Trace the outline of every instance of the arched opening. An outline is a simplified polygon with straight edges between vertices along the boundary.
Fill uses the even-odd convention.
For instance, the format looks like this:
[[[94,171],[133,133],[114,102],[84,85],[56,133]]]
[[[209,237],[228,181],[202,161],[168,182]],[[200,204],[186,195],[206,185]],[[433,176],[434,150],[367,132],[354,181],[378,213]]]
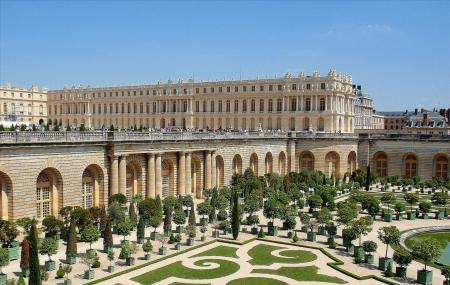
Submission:
[[[238,154],[236,154],[233,158],[232,166],[233,170],[233,174],[242,174],[242,159],[240,155]]]
[[[306,131],[310,130],[310,119],[307,117],[305,117],[303,121],[304,121],[304,130]]]
[[[268,118],[267,125],[267,129],[269,130],[273,130],[272,119],[273,118]]]
[[[324,131],[324,119],[320,117],[318,120],[318,131]]]
[[[387,160],[387,156],[386,153],[382,152],[377,152],[374,156],[374,161],[375,171],[377,175],[378,176],[383,177],[387,176],[388,170]]]
[[[40,172],[37,178],[36,183],[36,217],[39,221],[50,215],[58,216],[59,212],[59,208],[63,206],[62,204],[63,200],[63,182],[62,177],[59,171],[53,168],[46,168]]]
[[[313,171],[314,169],[314,156],[311,152],[307,151],[303,152],[302,152],[299,157],[299,166],[300,172],[303,171]]]
[[[265,157],[265,174],[268,174],[273,172],[273,158],[272,153],[268,152]]]
[[[4,220],[8,220],[10,217],[12,220],[12,181],[10,177],[6,174],[2,172],[0,172],[0,219]]]
[[[224,187],[224,161],[222,156],[218,155],[216,157],[216,175],[217,187],[220,188]]]
[[[351,174],[352,173],[356,170],[357,159],[356,154],[354,151],[351,151],[348,156],[347,163],[347,173]]]
[[[160,127],[161,129],[165,128],[165,120],[166,119],[162,118],[160,120]]]
[[[281,118],[277,118],[277,130],[282,130],[282,122]]]
[[[284,152],[280,152],[279,157],[278,166],[279,164],[279,171],[278,169],[279,174],[283,176],[286,175],[286,154]]]
[[[291,117],[290,119],[289,117],[289,130],[294,131],[295,131],[295,118]]]
[[[162,187],[162,199],[171,196],[176,196],[174,184],[174,168],[173,163],[170,159],[166,159],[162,161],[161,175]]]
[[[143,195],[142,194],[142,168],[140,164],[136,161],[131,161],[133,162],[128,163],[126,171],[126,192],[127,202],[131,202],[134,197],[139,194]]]
[[[82,187],[81,192],[82,198],[82,202],[81,206],[86,209],[94,206],[98,207],[99,205],[104,203],[104,178],[102,169],[97,165],[92,164],[87,167],[84,171],[82,175]]]
[[[434,173],[433,177],[440,177],[444,179],[444,180],[448,180],[448,166],[449,162],[448,158],[446,154],[439,154],[434,157]]]
[[[182,118],[182,128],[185,129],[186,129],[186,119],[184,118]]]
[[[336,152],[332,151],[327,154],[325,158],[325,171],[329,178],[333,178],[335,181],[338,180],[339,176],[339,156]]]
[[[192,189],[191,189],[190,193],[195,193],[196,197],[200,199],[201,197],[201,165],[200,161],[197,157],[193,156],[191,162],[191,185]]]
[[[256,153],[253,153],[250,157],[249,167],[257,177],[258,175],[258,157]]]
[[[408,154],[404,156],[404,177],[411,178],[417,175],[417,157],[413,154]]]

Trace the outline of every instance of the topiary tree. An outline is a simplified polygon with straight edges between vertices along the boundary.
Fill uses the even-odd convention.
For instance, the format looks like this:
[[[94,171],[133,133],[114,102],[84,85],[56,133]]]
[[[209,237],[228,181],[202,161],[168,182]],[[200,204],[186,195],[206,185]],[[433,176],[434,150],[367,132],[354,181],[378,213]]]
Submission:
[[[131,222],[127,217],[124,221],[120,222],[117,226],[117,233],[123,236],[123,240],[126,241],[126,238],[130,233],[133,229],[133,226]]]
[[[270,197],[265,203],[264,207],[263,208],[263,213],[266,218],[269,219],[272,224],[274,223],[274,220],[282,217],[283,209],[283,205],[275,198],[277,197]]]
[[[134,202],[131,202],[129,208],[129,220],[132,226],[134,227],[136,226],[138,221],[137,220],[137,216]]]
[[[412,262],[412,256],[408,251],[403,249],[399,249],[394,252],[393,259],[400,267],[405,268]],[[403,275],[402,277],[404,277]]]
[[[181,225],[182,227],[185,223],[186,221],[186,216],[184,211],[180,209],[179,209],[175,211],[172,218],[174,223],[181,229]]]
[[[240,229],[240,211],[239,196],[237,190],[233,191],[233,196],[232,213],[231,220],[232,236],[235,241],[238,237]]]
[[[113,248],[113,239],[111,225],[111,220],[108,218],[107,217],[105,228],[103,232],[103,246],[105,251],[106,251]]]
[[[197,210],[198,214],[202,216],[202,219],[205,219],[207,215],[209,215],[211,205],[207,202],[202,202],[197,206]]]
[[[108,217],[107,216],[106,210],[104,205],[100,208],[99,217],[99,229],[102,235],[102,237],[104,237],[103,234],[105,230],[107,222]]]
[[[99,236],[100,236],[100,232],[97,227],[91,224],[89,224],[82,229],[81,234],[81,239],[84,243],[85,242],[89,243],[90,247],[91,250],[92,248],[92,243],[98,240]]]
[[[423,214],[425,218],[425,216],[431,209],[432,205],[430,202],[426,201],[423,201],[419,203],[419,209]]]
[[[139,221],[137,227],[137,239],[139,243],[142,243],[145,237],[145,222],[143,218],[142,217],[138,219],[140,220]]]
[[[362,236],[366,235],[372,230],[371,226],[373,222],[371,218],[367,216],[363,217],[362,217],[357,220],[352,221],[350,226],[355,232],[359,240],[359,246],[362,246],[361,242]]]
[[[27,277],[28,277],[30,265],[30,247],[29,242],[27,238],[23,238],[25,239],[22,241],[21,251],[20,268],[22,269],[22,273]]]
[[[38,236],[36,226],[36,221],[33,219],[31,223],[30,232],[28,239],[30,243],[30,273],[28,285],[40,285],[42,284],[40,267],[39,263],[38,246]]]
[[[432,239],[423,239],[423,240],[416,241],[412,247],[412,255],[416,258],[422,260],[424,263],[424,271],[427,271],[427,264],[431,263],[436,261],[441,254],[441,248],[439,244],[436,240]]]
[[[386,246],[385,258],[387,258],[388,249],[390,244],[391,245],[398,244],[400,237],[400,232],[396,226],[387,226],[380,228],[378,231],[378,237]]]
[[[51,255],[53,255],[57,253],[58,247],[58,243],[56,239],[51,237],[49,237],[43,239],[40,246],[40,253],[43,255],[48,255],[49,261],[53,261],[51,259]]]
[[[358,214],[357,212],[357,208],[356,204],[348,202],[345,202],[341,204],[338,203],[338,209],[337,214],[338,218],[338,222],[346,227],[348,227],[351,221],[356,218]]]
[[[8,265],[10,260],[9,259],[9,253],[7,248],[4,248],[0,247],[0,274],[3,274],[2,269],[4,267]]]
[[[46,237],[56,237],[57,235],[63,227],[64,225],[63,221],[62,221],[58,219],[53,216],[48,216],[44,218],[42,222],[43,230],[46,234]]]
[[[376,251],[378,246],[376,242],[372,241],[368,240],[370,241],[364,241],[362,245],[364,250],[368,255],[372,255],[372,253]]]
[[[315,211],[314,210],[321,207],[323,202],[322,196],[315,194],[310,196],[307,199],[307,203],[310,208],[311,211]]]
[[[151,241],[148,238],[145,243],[144,243],[142,247],[144,252],[147,254],[151,252],[153,248]]]
[[[126,204],[127,200],[126,196],[124,194],[120,193],[116,194],[114,194],[110,196],[109,200],[109,204],[111,204],[115,202],[119,204]]]
[[[410,211],[412,211],[412,206],[418,202],[419,201],[419,197],[418,194],[414,193],[408,193],[404,195],[404,199],[409,205],[410,203]]]
[[[195,207],[195,206],[196,205],[192,204],[191,209],[189,213],[188,224],[191,225],[196,225]]]
[[[98,258],[96,253],[92,251],[88,251],[84,254],[83,254],[81,263],[87,266],[88,267],[88,271],[91,271],[91,269],[93,265],[97,260],[97,258]]]
[[[66,252],[66,256],[71,257],[75,257],[77,254],[77,233],[74,219],[71,219],[70,225],[69,227],[69,231],[67,243]]]
[[[385,194],[384,192],[381,198],[381,201],[384,205],[388,207],[388,213],[390,213],[390,205],[394,203],[396,199],[395,195],[391,192],[386,192]]]

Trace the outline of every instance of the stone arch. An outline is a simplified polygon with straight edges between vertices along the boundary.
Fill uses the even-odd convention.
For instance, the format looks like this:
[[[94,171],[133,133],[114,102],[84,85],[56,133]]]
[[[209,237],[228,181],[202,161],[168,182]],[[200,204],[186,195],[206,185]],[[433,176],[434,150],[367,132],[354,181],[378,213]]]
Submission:
[[[242,159],[240,155],[238,154],[236,154],[233,158],[232,166],[233,172],[233,174],[242,174]]]
[[[325,159],[325,172],[328,177],[337,180],[339,177],[340,172],[339,168],[339,164],[340,158],[338,153],[334,151],[331,151],[326,154]]]
[[[192,156],[191,163],[191,185],[192,189],[189,189],[191,193],[195,193],[195,196],[200,199],[202,197],[201,193],[201,163],[199,158],[195,156]]]
[[[312,171],[314,170],[314,166],[315,160],[314,155],[309,151],[303,151],[299,156],[299,172],[306,170],[308,171]]]
[[[134,196],[139,195],[137,194],[143,195],[143,190],[142,167],[140,163],[136,160],[133,160],[127,163],[126,172],[126,189],[125,193],[128,202],[131,202]]]
[[[162,195],[161,199],[165,198],[169,196],[176,196],[176,189],[174,183],[174,164],[172,160],[168,159],[164,159],[161,164],[161,169],[162,191]]]
[[[265,157],[265,174],[269,174],[273,172],[273,157],[271,152],[268,152]]]
[[[104,203],[104,174],[102,169],[99,165],[95,164],[91,164],[84,169],[82,176],[81,190],[82,202],[81,206],[84,208],[89,208],[93,206],[97,207]]]
[[[402,166],[403,170],[402,173],[403,177],[410,178],[414,177],[414,176],[418,175],[418,160],[416,154],[412,153],[407,153],[403,155]]]
[[[448,169],[449,171],[449,159],[447,154],[441,153],[439,153],[434,156],[433,161],[433,178],[440,177],[441,177],[445,180],[448,180],[449,176]]]
[[[224,161],[222,156],[221,155],[217,155],[216,158],[216,183],[218,188],[220,188],[224,187]]]
[[[257,177],[258,175],[258,157],[256,153],[252,153],[250,157],[249,166],[249,167]]]
[[[0,172],[0,219],[4,220],[8,220],[13,218],[13,199],[12,201],[13,186],[11,178],[4,172]]]
[[[348,155],[347,160],[347,173],[349,174],[353,173],[356,169],[357,163],[357,156],[355,151],[351,151]]]
[[[388,175],[388,157],[386,153],[382,151],[378,151],[380,152],[376,152],[373,157],[373,167],[377,176],[384,177]]]
[[[279,168],[278,170],[279,174],[283,176],[286,175],[286,168],[287,170],[286,164],[287,158],[286,160],[286,155],[284,151],[282,151],[279,153],[279,157],[278,162]]]
[[[51,215],[58,216],[60,207],[63,207],[63,181],[61,173],[55,168],[47,167],[40,172],[37,177],[36,182],[36,219],[41,220],[47,216]]]

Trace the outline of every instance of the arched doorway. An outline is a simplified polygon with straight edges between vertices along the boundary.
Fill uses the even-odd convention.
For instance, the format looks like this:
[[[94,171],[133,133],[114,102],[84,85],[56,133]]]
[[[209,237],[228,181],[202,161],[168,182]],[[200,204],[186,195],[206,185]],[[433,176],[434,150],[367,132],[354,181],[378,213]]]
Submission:
[[[137,162],[135,161],[131,161],[133,162],[128,163],[126,173],[126,192],[127,202],[131,202],[134,197],[139,194],[143,195],[142,194],[142,169],[141,165]]]
[[[433,177],[440,177],[444,179],[444,180],[448,180],[448,168],[449,160],[446,154],[439,154],[434,157],[434,168]]]
[[[348,156],[347,162],[348,166],[347,167],[347,171],[350,175],[352,173],[356,170],[356,166],[357,160],[356,153],[353,151],[351,151]]]
[[[173,163],[170,159],[166,159],[162,161],[161,175],[162,187],[162,199],[171,196],[176,196],[174,184],[174,168]]]
[[[325,172],[329,178],[333,178],[335,181],[338,180],[340,171],[339,170],[339,155],[335,152],[334,151],[327,153],[327,154],[325,158]]]
[[[409,178],[411,178],[417,175],[417,157],[413,154],[406,154],[404,157],[404,177]]]
[[[272,153],[268,152],[265,157],[265,174],[269,174],[273,172],[273,160]]]
[[[9,176],[5,173],[4,172],[0,172],[0,219],[4,220],[8,220],[10,217],[12,220],[12,203],[9,201],[12,200],[12,181]]]
[[[278,171],[281,176],[287,175],[286,174],[286,155],[282,150],[279,155],[279,162],[278,160],[279,169]]]
[[[62,177],[59,171],[54,168],[46,168],[40,172],[37,178],[36,183],[36,217],[39,221],[50,215],[57,216],[59,213],[59,208],[63,206],[62,204],[63,200],[63,182]]]
[[[222,188],[224,185],[224,161],[222,156],[221,155],[217,155],[216,158],[216,176],[217,186],[218,188]]]
[[[233,174],[242,174],[242,159],[240,155],[238,154],[236,154],[233,159],[232,166],[233,170]]]
[[[314,169],[314,156],[311,152],[307,151],[303,152],[302,152],[299,157],[299,168],[300,172],[303,171],[313,171]]]
[[[256,153],[253,153],[250,157],[249,167],[257,177],[258,175],[258,157]]]
[[[377,175],[378,176],[383,177],[387,176],[388,170],[387,157],[386,153],[382,152],[377,152],[374,156],[374,161],[375,171]]]
[[[318,120],[318,131],[324,131],[324,120],[321,116]]]
[[[82,177],[82,187],[81,191],[82,199],[81,207],[87,209],[94,206],[98,207],[99,205],[104,203],[104,178],[102,169],[98,165],[92,164],[87,167],[83,172]]]
[[[200,199],[201,198],[201,164],[199,158],[195,156],[193,156],[191,162],[191,185],[192,189],[191,189],[190,193],[195,193],[195,196]]]

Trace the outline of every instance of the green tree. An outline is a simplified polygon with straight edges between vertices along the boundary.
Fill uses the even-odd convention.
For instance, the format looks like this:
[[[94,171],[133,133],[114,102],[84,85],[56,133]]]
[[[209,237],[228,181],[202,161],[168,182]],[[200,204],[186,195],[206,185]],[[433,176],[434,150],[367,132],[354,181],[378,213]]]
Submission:
[[[441,206],[441,207],[446,205],[448,203],[449,197],[448,193],[446,192],[436,192],[438,193],[434,193],[431,199],[431,200],[434,205]]]
[[[388,207],[388,213],[390,213],[390,205],[394,203],[396,199],[395,195],[391,192],[387,192],[383,194],[381,198],[381,202],[386,206]]]
[[[144,252],[148,253],[152,251],[153,247],[151,242],[148,238],[142,246]]]
[[[441,248],[439,244],[436,240],[432,239],[425,239],[415,242],[412,248],[412,255],[416,258],[422,260],[424,263],[424,269],[426,272],[427,268],[427,264],[430,263],[435,262],[441,254]]]
[[[339,204],[337,214],[338,218],[338,222],[346,227],[348,227],[348,226],[352,220],[356,218],[358,214],[357,212],[357,208],[355,204],[349,202],[345,202],[341,204]]]
[[[99,236],[100,236],[100,232],[97,227],[91,224],[84,227],[81,232],[81,240],[84,242],[88,242],[90,246],[90,249],[92,249],[92,243],[98,240]]]
[[[409,205],[410,203],[410,209],[412,212],[412,206],[418,202],[419,201],[419,197],[418,194],[414,193],[408,193],[404,195],[404,199]]]
[[[331,211],[327,208],[322,208],[321,210],[316,212],[315,215],[315,217],[318,223],[322,226],[323,226],[329,223],[332,219],[332,215]]]
[[[111,202],[108,208],[108,216],[113,226],[115,227],[121,222],[125,220],[126,216],[124,210],[120,205],[119,202]]]
[[[113,241],[111,220],[108,218],[107,217],[105,228],[103,234],[103,243],[104,249],[112,248],[113,246]]]
[[[119,203],[120,204],[125,204],[127,201],[127,199],[125,195],[121,193],[117,193],[119,194],[113,194],[109,199],[109,203],[111,204],[115,202]]]
[[[60,231],[64,225],[62,221],[58,219],[53,216],[48,216],[44,218],[42,222],[43,230],[46,233],[46,237],[56,237],[56,236]]]
[[[123,240],[125,241],[127,236],[128,236],[133,229],[133,226],[131,222],[127,217],[124,221],[120,222],[117,226],[117,233],[123,236]]]
[[[394,252],[393,259],[398,265],[404,268],[408,266],[412,261],[412,256],[407,250],[403,249],[399,249]]]
[[[371,255],[372,253],[376,251],[378,246],[376,242],[372,241],[368,240],[370,241],[364,241],[362,245],[365,252]]]
[[[240,211],[239,196],[237,190],[233,191],[233,196],[232,215],[231,219],[232,218],[231,222],[232,232],[233,239],[235,240],[238,238],[240,227]]]
[[[196,225],[196,223],[195,208],[194,204],[193,204],[189,213],[188,224],[189,225]]]
[[[202,202],[197,206],[197,210],[198,214],[202,216],[204,218],[209,214],[211,205],[207,202]]]
[[[90,271],[92,266],[96,262],[98,257],[96,253],[92,251],[88,251],[84,254],[83,254],[81,263],[87,266],[88,266],[88,270]]]
[[[422,213],[428,213],[430,210],[432,206],[430,202],[426,201],[423,201],[419,203],[419,208]]]
[[[142,217],[138,219],[140,220],[139,221],[137,227],[137,239],[140,240],[145,238],[145,222],[143,218]]]
[[[266,218],[271,220],[273,224],[274,220],[282,217],[283,209],[283,205],[275,198],[277,197],[270,197],[265,203],[264,207],[263,208],[263,213]]]
[[[58,247],[58,242],[55,238],[51,237],[47,237],[42,240],[40,247],[40,253],[43,255],[48,255],[49,261],[51,261],[51,255],[53,255],[57,253]]]
[[[4,267],[8,265],[10,260],[9,259],[9,253],[7,248],[4,248],[0,247],[0,274],[3,274],[2,269]]]
[[[386,246],[385,258],[387,258],[388,249],[390,244],[391,245],[398,244],[400,237],[400,232],[396,226],[387,226],[380,228],[378,231],[378,237]]]
[[[370,217],[366,216],[365,216],[351,222],[350,226],[355,232],[356,233],[359,240],[359,246],[361,246],[361,240],[362,236],[366,235],[372,230],[371,226],[373,223],[372,219]]]
[[[28,239],[30,243],[30,273],[28,285],[41,285],[42,283],[40,271],[39,257],[38,252],[39,252],[38,247],[38,236],[36,226],[36,222],[37,221],[33,220],[32,221],[30,229],[30,234],[28,237]]]
[[[448,282],[443,284],[446,285],[450,284],[450,266],[443,266],[441,269],[441,273],[444,277],[445,278],[445,282]]]
[[[137,216],[135,207],[134,202],[131,202],[129,208],[129,217],[130,223],[131,223],[133,227],[137,225]]]
[[[365,185],[365,190],[368,191],[370,190],[371,176],[371,174],[370,165],[367,166]]]
[[[13,222],[8,221],[4,220],[0,220],[0,241],[3,245],[8,246],[13,242],[19,233],[17,229],[16,224]]]
[[[69,256],[76,256],[77,254],[77,233],[76,229],[75,220],[73,219],[72,218],[70,224],[69,228],[68,241],[67,239],[66,255]]]
[[[183,210],[179,209],[180,210],[176,210],[173,215],[173,221],[176,225],[181,226],[185,224],[186,220],[186,216]]]

